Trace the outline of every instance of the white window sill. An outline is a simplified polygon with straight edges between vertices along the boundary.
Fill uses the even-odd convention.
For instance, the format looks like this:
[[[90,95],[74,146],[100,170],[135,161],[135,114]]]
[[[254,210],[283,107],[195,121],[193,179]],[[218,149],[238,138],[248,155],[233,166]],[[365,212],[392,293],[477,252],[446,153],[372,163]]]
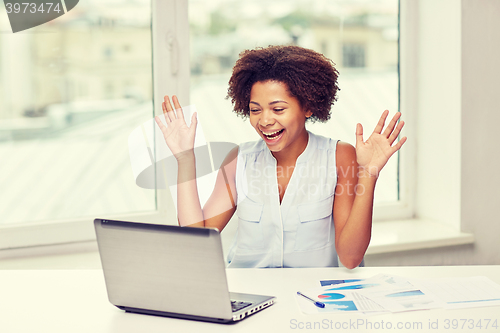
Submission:
[[[422,249],[461,245],[474,243],[474,236],[469,233],[465,233],[455,229],[447,225],[433,221],[421,219],[413,219],[411,220],[401,220],[378,222],[373,223],[371,242],[366,254],[368,255]]]
[[[373,226],[371,243],[367,251],[367,255],[397,252],[402,251],[470,244],[474,242],[473,234],[464,233],[442,224],[433,221],[413,219],[397,221],[375,222]],[[96,241],[84,242],[1,250],[0,259],[4,259],[0,264],[0,269],[20,269],[63,268],[68,269],[85,267],[86,268],[99,268],[100,264]]]

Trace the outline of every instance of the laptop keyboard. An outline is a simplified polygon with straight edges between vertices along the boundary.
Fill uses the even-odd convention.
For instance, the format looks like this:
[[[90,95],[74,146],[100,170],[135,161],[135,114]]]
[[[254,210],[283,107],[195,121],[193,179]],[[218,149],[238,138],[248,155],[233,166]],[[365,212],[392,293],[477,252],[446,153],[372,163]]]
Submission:
[[[247,307],[251,305],[253,303],[249,302],[235,301],[231,301],[232,309],[233,312],[235,312]]]

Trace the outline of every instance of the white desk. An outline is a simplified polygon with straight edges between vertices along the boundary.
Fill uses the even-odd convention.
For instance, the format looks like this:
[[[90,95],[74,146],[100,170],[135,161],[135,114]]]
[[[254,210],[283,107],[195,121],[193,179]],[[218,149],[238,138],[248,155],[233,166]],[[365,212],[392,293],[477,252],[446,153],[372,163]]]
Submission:
[[[0,333],[30,332],[71,333],[83,332],[88,333],[120,333],[139,332],[143,333],[168,332],[259,332],[378,332],[390,322],[395,332],[500,332],[500,307],[489,307],[453,310],[442,309],[370,316],[355,314],[303,315],[295,301],[295,292],[318,286],[320,279],[370,277],[378,273],[385,273],[411,277],[444,277],[485,275],[500,284],[500,266],[452,266],[448,267],[372,267],[358,268],[352,271],[342,268],[296,269],[231,269],[227,271],[230,291],[276,295],[278,300],[276,304],[236,324],[225,325],[126,313],[108,303],[102,271],[98,270],[36,271],[0,271]],[[484,324],[482,328],[461,328],[462,323],[459,319],[473,319],[476,325],[481,318]],[[456,318],[460,323],[458,329],[445,329],[445,322]],[[345,329],[336,329],[334,325],[345,325],[363,320],[363,324]],[[497,320],[498,328],[491,327],[484,329],[485,319]],[[305,329],[308,322],[312,325],[317,322],[324,327],[317,329]],[[438,321],[438,329],[429,329],[429,322],[434,323]],[[396,330],[399,322],[408,327]],[[422,328],[407,328],[420,323]]]

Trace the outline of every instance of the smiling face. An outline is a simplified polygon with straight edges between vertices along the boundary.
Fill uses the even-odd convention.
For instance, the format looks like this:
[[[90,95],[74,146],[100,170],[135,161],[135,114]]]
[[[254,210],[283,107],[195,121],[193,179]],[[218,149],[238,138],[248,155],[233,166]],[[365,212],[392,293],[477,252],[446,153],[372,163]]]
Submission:
[[[249,105],[250,111],[250,122],[257,132],[264,140],[275,157],[279,155],[285,154],[289,157],[298,157],[307,146],[308,136],[305,126],[306,118],[311,116],[313,112],[304,110],[296,97],[290,95],[287,85],[279,81],[267,81],[263,82],[257,82],[252,86]]]

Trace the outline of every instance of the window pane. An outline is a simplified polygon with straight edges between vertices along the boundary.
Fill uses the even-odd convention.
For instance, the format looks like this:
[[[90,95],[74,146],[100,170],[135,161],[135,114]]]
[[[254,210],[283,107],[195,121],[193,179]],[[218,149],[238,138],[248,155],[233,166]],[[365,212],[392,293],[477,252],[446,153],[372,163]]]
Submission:
[[[369,1],[365,0],[342,1],[328,0],[260,1],[212,0],[189,0],[191,46],[191,104],[196,104],[207,141],[230,141],[238,143],[260,139],[248,121],[243,121],[232,112],[231,103],[225,99],[231,70],[241,51],[259,46],[294,44],[313,49],[324,54],[335,62],[340,74],[338,100],[332,108],[332,119],[326,123],[307,124],[307,129],[315,133],[354,144],[356,123],[363,123],[366,140],[373,130],[382,112],[387,109],[393,114],[399,110],[398,84],[398,0]],[[385,167],[378,182],[375,198],[376,202],[393,202],[398,200],[398,161],[395,155]]]
[[[4,6],[0,6],[0,178],[0,225],[49,220],[69,219],[156,210],[155,191],[145,190],[135,185],[128,152],[127,137],[133,129],[152,117],[151,9],[149,1],[124,2],[87,0],[81,2],[67,14],[46,24],[15,34],[11,32]]]

